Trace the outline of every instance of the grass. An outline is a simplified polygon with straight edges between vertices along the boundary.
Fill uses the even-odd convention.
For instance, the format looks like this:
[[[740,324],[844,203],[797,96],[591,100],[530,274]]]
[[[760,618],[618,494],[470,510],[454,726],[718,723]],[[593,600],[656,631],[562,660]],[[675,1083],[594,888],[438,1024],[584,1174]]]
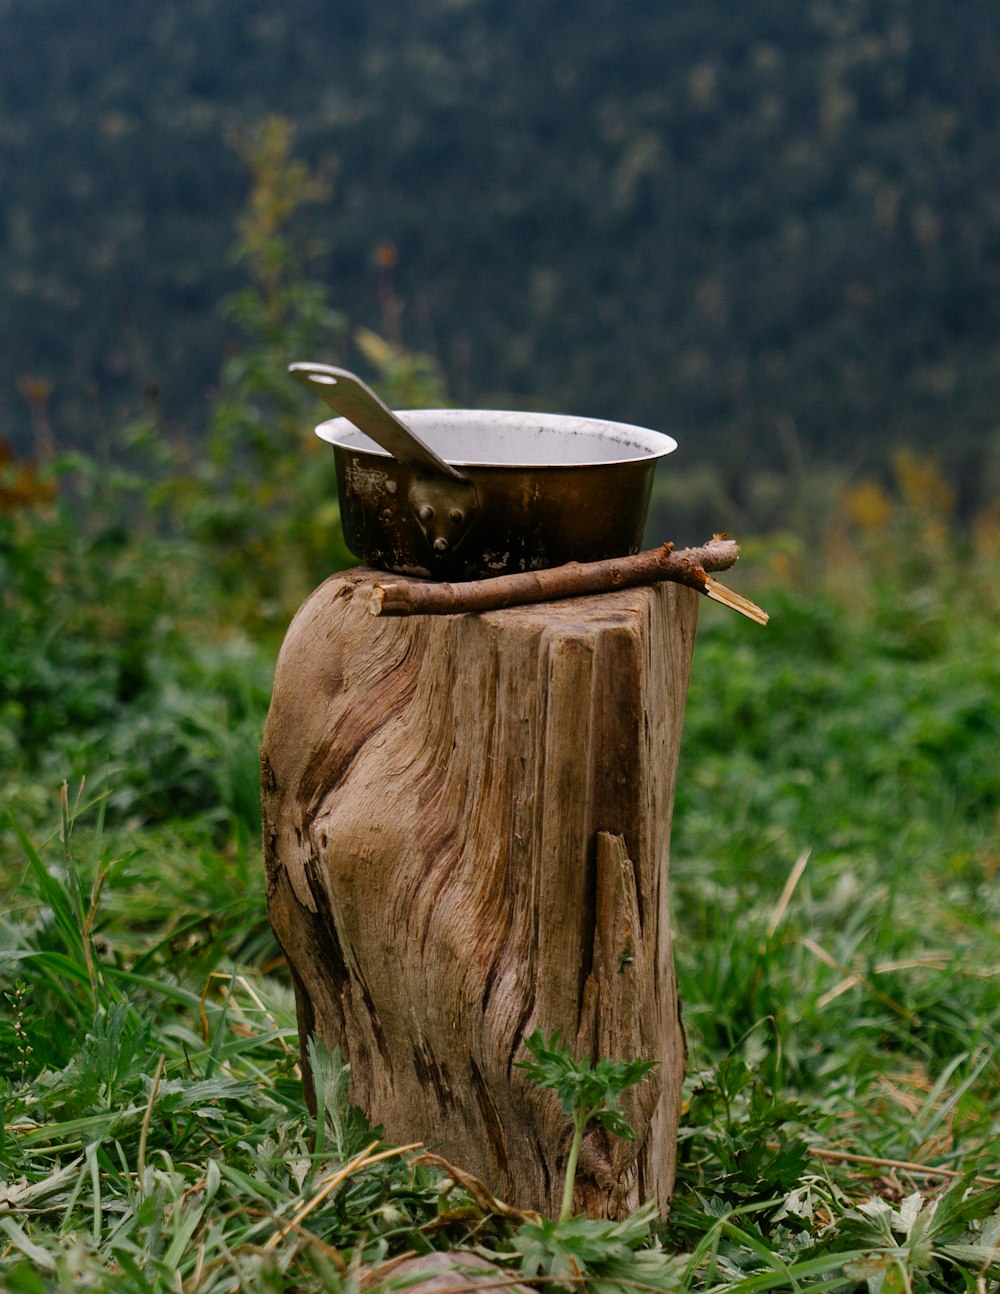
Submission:
[[[706,605],[702,614],[680,766],[671,866],[676,962],[691,1051],[674,1206],[665,1224],[646,1211],[614,1227],[523,1217],[418,1148],[389,1148],[349,1103],[349,1077],[336,1056],[314,1053],[321,1108],[314,1118],[303,1104],[291,989],[265,922],[258,833],[257,753],[277,639],[258,617],[241,633],[234,608],[251,602],[245,586],[228,598],[195,548],[147,535],[80,534],[52,499],[0,520],[0,747],[8,770],[0,828],[0,873],[9,897],[0,924],[0,1287],[16,1291],[361,1290],[394,1255],[470,1247],[540,1283],[617,1294],[630,1290],[1000,1290],[1000,848],[997,558],[950,533],[935,540],[914,501],[901,496],[882,530],[840,539],[835,559],[810,565],[788,543],[748,546],[749,591],[772,612],[764,631]],[[770,574],[764,558],[775,551],[784,568]]]

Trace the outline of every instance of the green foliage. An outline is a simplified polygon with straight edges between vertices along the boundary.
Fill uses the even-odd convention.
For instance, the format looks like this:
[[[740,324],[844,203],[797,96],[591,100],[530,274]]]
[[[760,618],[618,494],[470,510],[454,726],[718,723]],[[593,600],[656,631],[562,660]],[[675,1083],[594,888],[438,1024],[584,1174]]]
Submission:
[[[971,1269],[979,1272],[982,1277],[1000,1275],[1000,1186],[984,1191],[975,1191],[971,1174],[955,1180],[943,1193],[930,1201],[917,1192],[905,1197],[895,1209],[882,1198],[868,1200],[846,1214],[843,1235],[865,1251],[863,1257],[845,1267],[847,1275],[865,1280],[871,1294],[883,1294],[920,1288],[943,1291],[955,1288],[955,1279]]]
[[[344,1162],[362,1151],[372,1138],[381,1136],[381,1129],[371,1129],[359,1108],[352,1105],[350,1098],[350,1067],[343,1063],[339,1048],[330,1053],[318,1038],[312,1037],[305,1040],[317,1113],[314,1149],[317,1156],[322,1156],[328,1136],[337,1161]]]
[[[136,478],[80,456],[56,461],[45,478],[65,488],[55,499],[0,513],[0,712],[13,757],[33,759],[68,732],[78,733],[107,722],[120,704],[132,701],[152,684],[154,654],[179,654],[185,625],[177,604],[196,612],[197,602],[180,594],[192,577],[193,555],[182,543],[158,540],[136,502]],[[124,520],[135,511],[141,520],[129,529]]]
[[[560,1043],[558,1030],[547,1040],[541,1030],[536,1030],[524,1043],[534,1060],[516,1062],[532,1082],[541,1089],[552,1089],[558,1097],[563,1114],[576,1125],[585,1129],[592,1120],[614,1135],[634,1141],[634,1131],[617,1101],[623,1091],[641,1081],[657,1065],[656,1061],[636,1060],[616,1063],[601,1057],[593,1066],[587,1056],[576,1061],[568,1048]]]
[[[682,1150],[682,1179],[693,1190],[703,1190],[710,1185],[713,1194],[736,1208],[790,1193],[806,1172],[809,1159],[805,1128],[810,1113],[800,1100],[776,1093],[766,1086],[763,1070],[767,1062],[766,1054],[756,1050],[757,1065],[751,1065],[741,1051],[724,1056],[713,1068],[694,1076],[680,1135]],[[691,1154],[685,1152],[690,1142]]]
[[[92,790],[108,789],[108,812],[115,822],[138,813],[148,820],[205,813],[221,831],[251,837],[259,831],[259,800],[255,787],[261,711],[269,696],[272,664],[243,637],[234,614],[221,615],[212,580],[205,571],[213,556],[167,526],[173,500],[154,464],[146,474],[77,456],[55,462],[41,477],[54,487],[51,496],[0,514],[0,750],[5,764],[7,804],[28,820],[43,821],[62,781],[88,777]],[[0,819],[0,873],[5,868],[4,825]]]
[[[637,1059],[624,1062],[614,1062],[602,1057],[592,1066],[588,1056],[576,1061],[567,1047],[560,1044],[558,1030],[547,1040],[541,1030],[536,1030],[524,1043],[533,1060],[516,1062],[537,1087],[555,1090],[563,1113],[573,1124],[573,1133],[567,1164],[559,1223],[567,1222],[571,1215],[577,1163],[583,1136],[589,1124],[595,1122],[614,1135],[634,1141],[634,1131],[617,1100],[623,1091],[639,1082],[656,1066],[657,1062]]]
[[[992,966],[997,912],[988,832],[992,802],[968,800],[964,818],[942,817],[935,791],[898,737],[891,755],[908,778],[906,799],[880,795],[877,816],[852,781],[825,780],[825,796],[799,794],[796,819],[775,789],[829,756],[825,708],[854,715],[859,760],[872,758],[859,736],[887,701],[881,691],[857,687],[851,660],[875,660],[890,694],[909,688],[911,672],[962,660],[971,685],[993,660],[982,648],[996,629],[981,597],[941,634],[933,657],[883,651],[879,618],[859,606],[844,611],[831,590],[761,592],[777,632],[748,652],[747,628],[706,610],[696,656],[674,834],[672,872],[677,964],[691,1049],[675,1201],[665,1228],[646,1209],[621,1222],[502,1218],[408,1155],[373,1161],[379,1136],[350,1105],[349,1074],[340,1057],[311,1048],[320,1122],[306,1112],[296,1071],[292,994],[282,976],[259,970],[274,954],[264,926],[257,840],[233,831],[233,818],[178,797],[160,822],[141,815],[144,791],[116,804],[114,785],[96,798],[66,793],[51,842],[9,829],[12,906],[0,929],[4,1030],[0,1170],[5,1186],[0,1280],[13,1289],[160,1289],[179,1271],[187,1289],[347,1289],[356,1271],[405,1251],[472,1247],[527,1280],[620,1293],[637,1287],[705,1291],[808,1288],[947,1289],[996,1284],[996,1191],[969,1176],[1000,1176],[1000,1109],[995,1101],[1000,1009]],[[574,1060],[557,1039],[532,1036],[525,1066],[580,1127],[602,1115],[624,1132],[619,1096],[644,1067]],[[249,752],[232,777],[255,787],[249,738],[267,703],[267,651],[244,644],[185,672],[188,708],[210,711],[221,692],[245,706]],[[822,682],[803,695],[783,746],[767,743],[765,694],[776,711],[811,670]],[[938,778],[959,780],[967,758],[957,721],[935,751]],[[894,1179],[883,1161],[916,1161],[965,1174],[942,1190],[933,1177]],[[778,897],[803,834],[814,847],[787,902]],[[347,1174],[300,1227],[282,1230],[342,1170]],[[877,1161],[866,1169],[814,1154],[842,1148]],[[850,813],[864,829],[828,837],[830,820]],[[117,712],[126,727],[138,706],[158,704],[150,691]],[[123,751],[120,785],[142,788]],[[725,718],[739,704],[755,717],[742,725]],[[165,709],[163,727],[179,726],[180,711]],[[925,692],[947,717],[948,698]]]
[[[387,1234],[399,1235],[437,1215],[439,1176],[392,1155],[372,1158],[373,1135],[348,1102],[346,1068],[313,1045],[311,1059],[321,1095],[319,1128],[303,1106],[301,1083],[294,1074],[292,1002],[290,990],[251,971],[220,975],[225,993],[220,1004],[197,980],[203,971],[198,957],[178,964],[168,943],[152,935],[141,950],[97,906],[110,896],[95,886],[86,905],[72,851],[64,852],[62,870],[45,865],[32,843],[24,841],[35,890],[24,893],[35,914],[5,928],[0,970],[22,1047],[0,1089],[4,1133],[0,1143],[0,1225],[7,1240],[0,1267],[3,1288],[161,1289],[181,1276],[206,1290],[264,1278],[280,1290],[311,1276],[321,1283],[331,1245],[357,1246],[372,1262],[387,1250]],[[310,1213],[310,1231],[301,1234],[294,1215],[338,1171],[345,1184]],[[107,869],[111,889],[129,873],[116,859]]]
[[[571,1290],[583,1286],[594,1294],[625,1294],[637,1288],[655,1291],[676,1290],[686,1265],[685,1259],[666,1254],[651,1234],[659,1212],[651,1203],[621,1222],[575,1217],[555,1221],[547,1219],[523,1223],[514,1238],[513,1247],[518,1256],[521,1275],[526,1278],[544,1278],[546,1289]]]
[[[708,617],[700,633],[688,703],[675,817],[672,878],[676,919],[700,953],[681,974],[688,1019],[714,1048],[729,1050],[764,1018],[772,1019],[785,1073],[816,1072],[816,1058],[800,1045],[801,1032],[840,1030],[864,1040],[864,1049],[844,1048],[842,1063],[867,1075],[901,1043],[934,1070],[967,1051],[970,1035],[994,1047],[1000,1001],[990,980],[980,983],[973,1008],[957,978],[982,955],[980,939],[998,913],[992,876],[1000,792],[995,778],[997,658],[992,646],[999,615],[987,567],[976,564],[953,535],[936,555],[941,567],[904,580],[884,555],[899,539],[891,527],[869,559],[848,555],[827,577],[799,590],[786,585],[763,598],[773,615],[767,631],[766,666],[740,626]],[[803,852],[808,858],[791,913],[772,922],[782,884]],[[933,955],[918,971],[893,969],[920,948]]]
[[[182,512],[196,539],[215,553],[216,577],[243,620],[254,625],[284,623],[302,597],[327,574],[351,560],[340,538],[333,456],[309,432],[317,419],[315,403],[287,377],[288,363],[343,346],[346,322],[327,305],[324,290],[307,276],[306,254],[294,248],[290,226],[303,204],[321,201],[326,191],[322,181],[291,155],[292,132],[288,122],[273,116],[237,144],[251,176],[250,196],[232,255],[247,277],[246,285],[227,302],[226,315],[240,338],[222,367],[219,388],[211,407],[204,454],[193,465],[194,488],[181,492]]]

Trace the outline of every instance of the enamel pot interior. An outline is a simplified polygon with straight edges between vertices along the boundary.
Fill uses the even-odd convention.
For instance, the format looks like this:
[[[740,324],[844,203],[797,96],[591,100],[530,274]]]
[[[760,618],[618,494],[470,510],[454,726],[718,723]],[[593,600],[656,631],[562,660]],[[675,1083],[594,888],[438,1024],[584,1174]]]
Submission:
[[[657,459],[675,450],[677,442],[663,433],[626,424],[560,415],[478,410],[420,410],[400,412],[399,417],[476,487],[478,514],[459,542],[440,552],[433,548],[411,505],[412,472],[342,417],[321,423],[316,434],[334,446],[344,537],[349,549],[365,563],[387,570],[445,580],[467,579],[621,556],[639,551]]]

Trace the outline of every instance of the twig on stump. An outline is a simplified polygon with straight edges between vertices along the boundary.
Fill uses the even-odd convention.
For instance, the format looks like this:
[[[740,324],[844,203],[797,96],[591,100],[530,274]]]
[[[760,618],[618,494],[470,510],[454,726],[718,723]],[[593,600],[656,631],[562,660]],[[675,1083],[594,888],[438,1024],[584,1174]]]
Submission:
[[[739,545],[718,534],[701,547],[675,550],[671,543],[631,556],[583,564],[573,562],[559,567],[455,583],[377,581],[373,584],[369,609],[372,615],[449,614],[490,611],[520,605],[613,591],[663,581],[679,582],[763,625],[769,617],[759,606],[713,579],[709,572],[730,569],[739,558]]]

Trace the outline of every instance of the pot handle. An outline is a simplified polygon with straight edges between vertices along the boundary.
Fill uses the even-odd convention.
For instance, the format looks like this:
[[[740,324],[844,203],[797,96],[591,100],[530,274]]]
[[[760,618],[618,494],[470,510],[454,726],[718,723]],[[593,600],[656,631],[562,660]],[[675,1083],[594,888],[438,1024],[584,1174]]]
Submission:
[[[464,474],[444,460],[399,419],[362,380],[346,370],[314,362],[297,362],[289,366],[290,375],[412,471],[407,499],[428,541],[436,552],[452,551],[461,543],[479,510],[475,486]]]

